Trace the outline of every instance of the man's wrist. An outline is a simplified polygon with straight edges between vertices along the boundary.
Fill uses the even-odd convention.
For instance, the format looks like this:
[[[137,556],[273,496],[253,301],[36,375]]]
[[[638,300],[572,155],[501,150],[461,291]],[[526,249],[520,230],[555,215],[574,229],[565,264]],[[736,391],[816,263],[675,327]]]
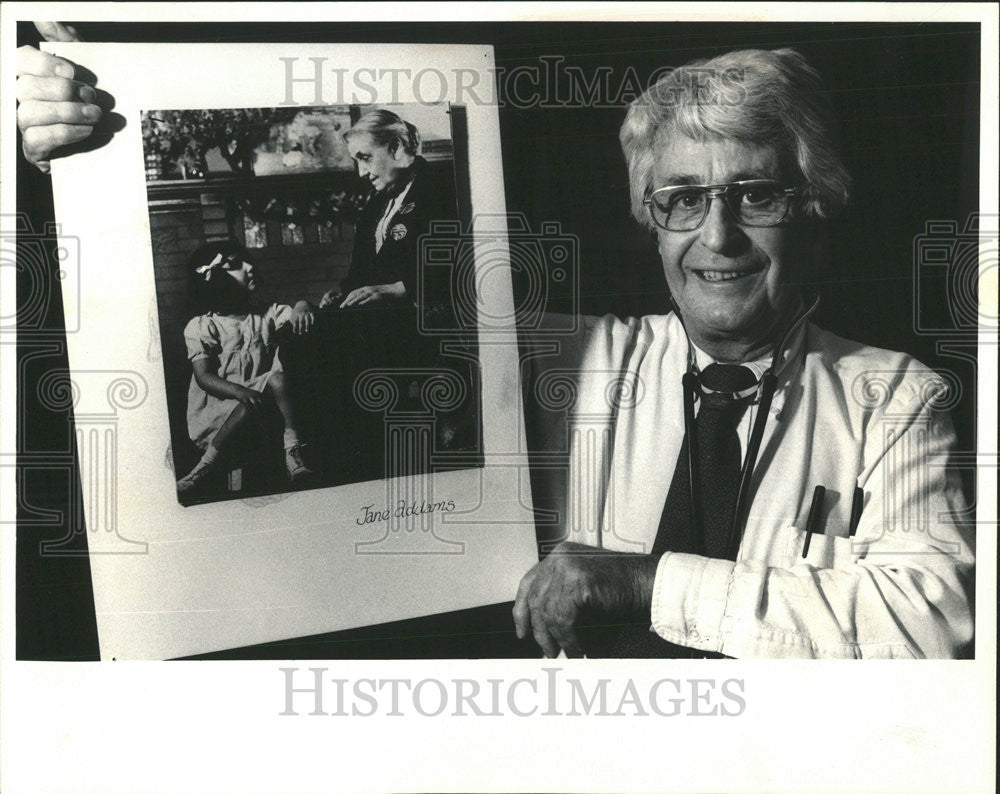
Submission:
[[[630,563],[633,594],[634,613],[648,619],[651,614],[653,593],[656,574],[660,557],[657,555],[648,554],[644,555],[635,555],[636,559]]]

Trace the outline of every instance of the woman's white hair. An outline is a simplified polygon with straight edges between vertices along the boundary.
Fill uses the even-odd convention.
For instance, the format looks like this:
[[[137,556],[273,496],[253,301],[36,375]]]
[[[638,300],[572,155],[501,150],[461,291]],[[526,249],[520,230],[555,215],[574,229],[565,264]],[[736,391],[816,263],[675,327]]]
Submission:
[[[406,153],[416,156],[420,145],[420,136],[416,126],[400,118],[396,113],[383,109],[378,109],[369,112],[362,116],[358,120],[344,135],[345,140],[360,134],[369,134],[378,146],[389,147],[395,143],[403,148]]]
[[[832,107],[819,73],[794,49],[734,51],[708,60],[693,61],[666,74],[630,105],[619,135],[629,174],[632,214],[641,225],[654,228],[643,201],[652,189],[656,148],[670,135],[680,134],[699,141],[725,139],[753,145],[775,145],[796,164],[799,174],[795,175],[803,189],[798,198],[799,211],[809,218],[827,218],[843,208],[848,201],[851,179],[839,157],[834,136]]]

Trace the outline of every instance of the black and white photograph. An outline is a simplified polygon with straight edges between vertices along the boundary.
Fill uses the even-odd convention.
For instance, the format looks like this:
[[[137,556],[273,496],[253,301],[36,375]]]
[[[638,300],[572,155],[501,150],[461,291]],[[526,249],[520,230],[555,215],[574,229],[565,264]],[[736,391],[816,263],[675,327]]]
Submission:
[[[171,430],[170,446],[181,504],[257,496],[305,487],[324,487],[480,465],[479,377],[476,362],[474,294],[463,293],[457,311],[450,292],[461,275],[416,266],[424,252],[454,248],[460,226],[452,119],[464,109],[414,103],[389,107],[371,105],[144,111],[141,117],[157,297],[157,312]],[[406,368],[414,373],[403,398],[435,436],[424,454],[388,459],[383,416],[362,398],[367,375]],[[462,397],[439,407],[422,407],[418,391],[436,386],[454,390]]]
[[[64,791],[81,762],[94,770],[93,791],[992,791],[995,781],[998,160],[998,14],[995,5],[675,4],[248,4],[187,3],[187,22],[135,4],[4,8],[3,295],[3,516],[5,791]],[[79,728],[68,740],[46,715],[61,709],[79,727],[100,711],[102,733]],[[219,765],[219,753],[254,753],[254,763]],[[38,750],[61,747],[56,764]]]

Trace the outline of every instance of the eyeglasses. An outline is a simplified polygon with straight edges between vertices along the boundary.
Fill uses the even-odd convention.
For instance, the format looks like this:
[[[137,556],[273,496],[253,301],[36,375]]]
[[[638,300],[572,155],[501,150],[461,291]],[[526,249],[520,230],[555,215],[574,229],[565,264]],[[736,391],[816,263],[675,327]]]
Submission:
[[[712,199],[722,197],[733,216],[740,225],[752,227],[769,227],[781,223],[787,215],[792,197],[798,193],[798,188],[790,188],[775,180],[762,179],[741,181],[717,185],[683,185],[662,187],[652,192],[644,201],[654,222],[658,227],[670,231],[692,231],[702,226],[708,214]]]

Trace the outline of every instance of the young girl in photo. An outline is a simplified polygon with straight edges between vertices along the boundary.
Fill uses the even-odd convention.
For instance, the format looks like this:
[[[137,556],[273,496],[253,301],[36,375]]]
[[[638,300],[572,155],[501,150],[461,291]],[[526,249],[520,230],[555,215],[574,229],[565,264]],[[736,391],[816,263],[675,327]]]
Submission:
[[[193,372],[188,399],[187,420],[190,438],[204,453],[194,468],[176,483],[179,495],[194,492],[219,465],[238,435],[273,402],[283,418],[285,461],[289,478],[294,482],[314,473],[302,460],[302,444],[287,380],[277,356],[277,331],[291,322],[297,332],[306,332],[312,323],[308,305],[304,301],[294,308],[274,303],[263,312],[253,306],[251,298],[257,287],[253,265],[245,249],[231,241],[203,245],[191,257],[192,290],[201,313],[191,319],[183,332]]]

